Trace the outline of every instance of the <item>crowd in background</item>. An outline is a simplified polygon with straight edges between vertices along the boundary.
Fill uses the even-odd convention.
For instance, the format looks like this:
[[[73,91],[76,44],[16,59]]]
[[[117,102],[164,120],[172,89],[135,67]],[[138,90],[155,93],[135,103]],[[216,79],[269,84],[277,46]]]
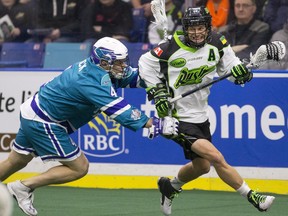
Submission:
[[[134,28],[133,11],[138,10],[142,10],[146,21],[144,36],[141,42],[156,44],[160,42],[163,38],[163,32],[161,27],[155,25],[153,16],[151,10],[151,0],[0,0],[0,36],[1,42],[87,42],[93,42],[104,36],[108,36],[132,42],[140,42],[131,36]],[[181,22],[182,15],[187,6],[198,6],[205,5],[209,10],[212,16],[212,26],[214,31],[218,31],[224,34],[238,56],[242,59],[249,58],[250,53],[255,51],[259,45],[267,43],[272,40],[282,40],[288,48],[288,0],[193,0],[189,1],[185,0],[166,0],[166,12],[168,20],[168,33],[171,34],[177,30],[182,29]],[[2,19],[7,14],[13,24],[13,28],[8,25],[6,21]],[[286,66],[280,66],[288,68],[287,59]]]

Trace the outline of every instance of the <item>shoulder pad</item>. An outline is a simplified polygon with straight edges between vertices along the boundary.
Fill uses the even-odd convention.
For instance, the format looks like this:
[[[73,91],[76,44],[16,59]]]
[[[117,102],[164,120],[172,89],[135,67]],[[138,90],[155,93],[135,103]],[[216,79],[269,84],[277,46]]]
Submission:
[[[229,45],[229,44],[227,40],[224,35],[223,35],[220,33],[216,32],[212,32],[212,39],[210,43],[208,44],[212,44],[211,45],[216,47],[217,48],[220,55],[220,57],[222,57],[224,53],[223,52],[223,48],[228,47]]]
[[[223,48],[228,46],[229,44],[226,38],[225,37],[225,36],[218,32],[212,32],[212,39],[210,43],[211,45],[215,46],[220,50],[224,49]]]
[[[173,36],[171,35],[169,35],[167,40],[162,42],[161,44],[161,42],[150,51],[152,55],[159,59],[165,60],[169,59],[169,58],[173,53],[175,49],[175,45],[176,45],[173,39]]]

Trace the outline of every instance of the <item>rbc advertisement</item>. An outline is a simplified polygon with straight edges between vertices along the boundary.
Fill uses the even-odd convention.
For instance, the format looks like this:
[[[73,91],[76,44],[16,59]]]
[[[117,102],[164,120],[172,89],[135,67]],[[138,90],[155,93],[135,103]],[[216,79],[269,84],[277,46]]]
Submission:
[[[243,87],[235,85],[227,80],[219,82],[212,87],[209,103],[209,112],[214,145],[220,150],[230,164],[234,166],[273,167],[288,167],[288,159],[287,155],[288,149],[288,135],[287,128],[288,100],[286,96],[287,77],[271,77],[263,78],[258,76]],[[172,141],[159,136],[153,140],[148,140],[146,129],[135,132],[125,128],[104,114],[100,114],[90,122],[72,135],[72,137],[79,145],[88,158],[90,162],[116,163],[151,164],[182,164],[188,162],[184,158],[182,150],[178,145]],[[155,112],[153,104],[146,99],[145,91],[142,89],[119,89],[117,95],[122,95],[129,103],[140,108],[147,116],[153,116]]]

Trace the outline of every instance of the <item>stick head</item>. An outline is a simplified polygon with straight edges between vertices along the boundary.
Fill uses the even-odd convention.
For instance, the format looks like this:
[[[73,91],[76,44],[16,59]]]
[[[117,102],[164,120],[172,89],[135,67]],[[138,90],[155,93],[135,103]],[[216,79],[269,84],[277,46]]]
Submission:
[[[280,41],[274,41],[266,45],[266,47],[268,55],[268,59],[270,60],[274,60],[279,61],[283,59],[286,53],[286,48],[284,43]],[[276,57],[278,59],[273,59]]]
[[[164,31],[164,39],[168,39],[167,38],[168,22],[166,14],[165,5],[165,0],[152,0],[151,3],[151,10],[153,15],[155,19],[155,24],[160,27],[161,26]]]
[[[284,43],[280,41],[274,41],[265,45],[261,45],[257,50],[255,54],[250,56],[250,62],[247,66],[247,67],[252,68],[257,68],[267,61],[270,60],[275,61],[279,61],[283,59],[286,53],[286,48]]]

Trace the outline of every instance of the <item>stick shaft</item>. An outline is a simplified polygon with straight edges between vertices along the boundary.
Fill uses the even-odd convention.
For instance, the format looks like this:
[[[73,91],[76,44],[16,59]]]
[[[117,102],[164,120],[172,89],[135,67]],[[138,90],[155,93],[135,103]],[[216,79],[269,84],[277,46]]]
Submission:
[[[224,75],[219,77],[220,78],[214,79],[214,80],[210,82],[199,86],[195,88],[180,95],[173,98],[168,102],[173,103],[176,101],[180,99],[196,92],[209,86],[213,85],[213,84],[218,82],[231,76],[232,75],[231,71],[230,73],[228,73]]]

